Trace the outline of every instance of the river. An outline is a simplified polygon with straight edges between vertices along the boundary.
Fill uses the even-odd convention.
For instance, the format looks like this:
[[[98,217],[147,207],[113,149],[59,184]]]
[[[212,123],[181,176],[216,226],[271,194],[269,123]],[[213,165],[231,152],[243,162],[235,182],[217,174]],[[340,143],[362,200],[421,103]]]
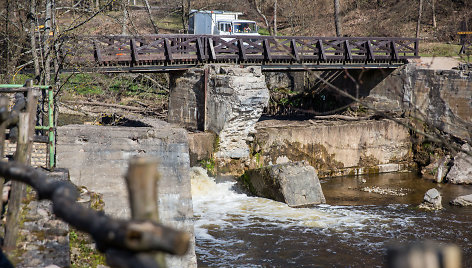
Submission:
[[[263,198],[249,196],[238,191],[233,180],[217,180],[208,176],[202,168],[192,168],[192,191],[195,221],[196,249],[199,267],[321,267],[329,266],[354,267],[383,267],[385,251],[390,246],[409,242],[431,240],[447,243],[454,243],[462,248],[464,267],[472,267],[472,257],[470,224],[472,220],[472,208],[461,208],[449,206],[448,202],[459,195],[472,194],[472,186],[465,186],[446,184],[436,184],[419,178],[413,174],[401,173],[359,177],[344,177],[325,179],[320,181],[328,204],[307,208],[291,208],[282,203]],[[443,196],[443,210],[430,212],[417,209],[417,205],[422,201],[425,192],[431,188],[437,188]],[[365,187],[376,187],[391,190],[389,194],[383,195],[359,190]]]

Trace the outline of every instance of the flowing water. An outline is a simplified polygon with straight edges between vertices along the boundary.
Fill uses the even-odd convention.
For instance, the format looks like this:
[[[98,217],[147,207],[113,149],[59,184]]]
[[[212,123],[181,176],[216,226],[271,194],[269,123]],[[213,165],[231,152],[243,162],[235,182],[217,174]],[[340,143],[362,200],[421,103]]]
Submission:
[[[411,174],[391,174],[363,177],[346,177],[327,179],[321,181],[327,204],[309,208],[291,208],[282,203],[262,198],[248,196],[235,189],[235,182],[226,180],[217,183],[214,178],[208,177],[202,168],[192,168],[192,190],[195,220],[196,249],[199,267],[315,267],[326,266],[375,267],[383,266],[383,258],[389,245],[417,241],[432,240],[447,243],[454,243],[462,247],[464,267],[472,267],[472,234],[470,230],[472,219],[472,208],[459,208],[450,206],[446,203],[459,195],[472,194],[472,186],[462,186],[446,184],[439,185],[418,178]],[[431,212],[416,209],[427,189],[437,187],[443,197],[444,210]],[[362,188],[376,186],[390,190],[386,195],[361,191]]]

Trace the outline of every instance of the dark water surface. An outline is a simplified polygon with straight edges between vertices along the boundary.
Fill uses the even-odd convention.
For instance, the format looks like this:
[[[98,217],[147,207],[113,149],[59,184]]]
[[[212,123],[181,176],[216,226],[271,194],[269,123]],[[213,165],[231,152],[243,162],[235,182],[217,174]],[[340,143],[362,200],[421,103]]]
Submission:
[[[462,248],[464,267],[472,267],[472,235],[470,231],[472,220],[472,208],[461,208],[449,206],[448,202],[459,195],[472,194],[472,186],[464,186],[445,184],[437,184],[418,178],[412,174],[388,174],[364,177],[343,177],[322,180],[322,187],[328,204],[310,208],[289,209],[285,204],[261,198],[251,197],[232,191],[233,182],[216,183],[197,169],[192,180],[192,189],[196,222],[196,248],[199,267],[324,267],[328,266],[355,267],[382,267],[386,248],[392,244],[428,240],[457,244]],[[430,212],[417,209],[417,205],[422,201],[425,192],[431,188],[436,188],[442,193],[444,210]],[[406,195],[398,196],[364,192],[359,189],[374,186],[395,190]]]

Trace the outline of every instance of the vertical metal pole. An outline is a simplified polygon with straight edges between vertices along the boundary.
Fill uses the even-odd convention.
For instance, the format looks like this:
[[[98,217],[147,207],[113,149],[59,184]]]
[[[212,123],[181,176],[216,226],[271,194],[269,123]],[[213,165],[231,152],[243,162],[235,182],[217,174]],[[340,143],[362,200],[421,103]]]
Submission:
[[[203,87],[204,93],[203,115],[203,131],[206,131],[207,127],[207,110],[206,112],[207,106],[207,97],[208,91],[209,73],[209,66],[206,66],[204,69],[204,83]]]
[[[55,137],[54,132],[55,128],[54,123],[54,113],[53,100],[54,96],[52,87],[49,87],[48,92],[48,128],[49,126],[48,132],[49,140],[48,138],[49,156],[49,169],[53,169],[55,165]]]

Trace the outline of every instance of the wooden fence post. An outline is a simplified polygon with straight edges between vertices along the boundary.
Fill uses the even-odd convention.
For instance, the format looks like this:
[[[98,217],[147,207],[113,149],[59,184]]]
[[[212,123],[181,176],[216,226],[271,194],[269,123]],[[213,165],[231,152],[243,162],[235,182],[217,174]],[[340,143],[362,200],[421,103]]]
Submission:
[[[9,114],[8,109],[9,98],[5,96],[0,96],[0,120],[1,118],[0,127],[0,161],[3,161],[5,149],[6,128],[8,123],[8,118]],[[3,210],[3,188],[5,181],[4,177],[0,177],[0,210]],[[0,218],[1,216],[2,212],[1,214],[0,212]]]
[[[132,218],[136,220],[151,220],[155,222],[159,222],[157,188],[157,183],[159,179],[159,174],[157,170],[158,162],[155,158],[147,157],[134,157],[130,160],[128,172],[125,178],[127,184],[129,196]],[[166,267],[165,256],[163,253],[148,253],[152,255],[159,267]]]
[[[26,112],[20,112],[19,117],[18,136],[16,152],[14,157],[15,161],[29,165],[31,160],[32,142],[36,118],[36,114],[37,104],[40,92],[32,88],[32,82],[31,80],[27,82],[26,87],[30,87],[28,90]],[[15,250],[16,244],[18,229],[18,222],[21,209],[21,202],[26,191],[25,184],[13,180],[11,188],[11,195],[8,207],[4,246],[7,251]]]

